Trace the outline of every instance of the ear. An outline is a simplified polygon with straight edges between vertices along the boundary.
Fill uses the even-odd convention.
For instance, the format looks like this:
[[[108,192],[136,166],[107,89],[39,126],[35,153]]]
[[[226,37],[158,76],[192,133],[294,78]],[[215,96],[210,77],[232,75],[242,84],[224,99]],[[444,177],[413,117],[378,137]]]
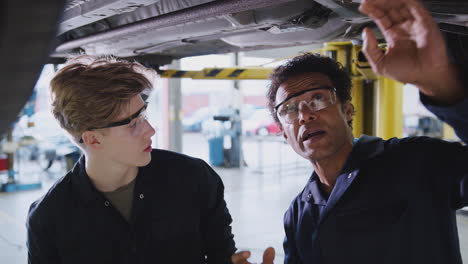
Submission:
[[[348,121],[352,120],[352,119],[354,115],[355,110],[354,109],[354,105],[350,102],[352,101],[347,101],[344,105],[343,107],[344,113],[346,117],[347,122]]]
[[[82,138],[85,145],[89,148],[99,150],[97,149],[102,149],[102,147],[103,147],[101,143],[102,139],[102,135],[99,133],[95,131],[86,131],[82,134]]]

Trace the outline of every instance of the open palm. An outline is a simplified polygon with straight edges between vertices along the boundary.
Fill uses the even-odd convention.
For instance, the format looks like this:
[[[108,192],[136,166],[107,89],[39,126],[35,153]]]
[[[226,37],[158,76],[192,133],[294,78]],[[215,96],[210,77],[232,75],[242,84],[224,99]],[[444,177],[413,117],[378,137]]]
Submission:
[[[449,63],[444,40],[436,24],[429,13],[418,0],[394,0],[390,1],[370,0],[364,0],[361,6],[361,11],[373,18],[383,34],[388,45],[388,50],[384,52],[377,48],[377,41],[372,32],[368,29],[365,30],[366,34],[364,51],[368,57],[369,61],[375,72],[405,83],[417,83],[447,67]]]

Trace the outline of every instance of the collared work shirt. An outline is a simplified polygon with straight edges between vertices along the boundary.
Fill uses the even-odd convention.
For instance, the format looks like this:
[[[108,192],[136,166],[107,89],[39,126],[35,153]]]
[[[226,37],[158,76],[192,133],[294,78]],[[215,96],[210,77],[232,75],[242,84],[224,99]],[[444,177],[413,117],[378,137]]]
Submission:
[[[375,137],[362,136],[355,145],[327,201],[320,193],[318,176],[314,173],[303,190],[292,203],[285,215],[284,221],[286,237],[284,243],[285,263],[310,263],[314,264],[347,263],[371,264],[410,263],[424,264],[429,263],[461,263],[461,259],[456,220],[456,210],[468,205],[468,148],[459,143],[452,143],[425,137],[383,140]],[[449,107],[428,106],[428,108],[453,126],[462,140],[468,143],[468,99],[455,106]]]
[[[223,197],[224,188],[221,179],[206,163],[201,160],[163,150],[153,150],[151,164],[140,168],[136,180],[130,222],[126,221],[105,197],[104,195],[95,189],[85,171],[83,157],[73,170],[55,184],[45,196],[31,205],[27,223],[28,237],[29,263],[35,264],[78,263],[82,264],[155,263],[231,263],[230,257],[236,250],[230,225],[232,221]]]

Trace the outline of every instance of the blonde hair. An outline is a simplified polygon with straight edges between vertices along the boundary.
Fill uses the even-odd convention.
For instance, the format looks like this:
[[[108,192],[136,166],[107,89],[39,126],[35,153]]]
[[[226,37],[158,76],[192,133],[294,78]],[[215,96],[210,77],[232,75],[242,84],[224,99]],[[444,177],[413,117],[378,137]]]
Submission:
[[[97,57],[86,55],[82,55],[71,59],[67,62],[66,66],[59,70],[51,81],[50,86],[52,105],[52,112],[62,128],[64,129],[78,142],[83,132],[92,128],[100,127],[114,121],[131,99],[135,96],[152,89],[152,83],[153,79],[156,75],[154,70],[149,69],[138,63],[118,59],[110,56],[102,57]]]

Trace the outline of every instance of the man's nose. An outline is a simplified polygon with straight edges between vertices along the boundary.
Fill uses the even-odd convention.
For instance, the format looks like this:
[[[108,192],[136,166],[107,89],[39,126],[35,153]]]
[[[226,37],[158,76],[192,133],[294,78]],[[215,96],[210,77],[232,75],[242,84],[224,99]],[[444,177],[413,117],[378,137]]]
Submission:
[[[299,123],[302,124],[307,122],[312,121],[317,119],[317,112],[312,109],[308,104],[303,101],[299,103],[298,108],[298,115]]]

